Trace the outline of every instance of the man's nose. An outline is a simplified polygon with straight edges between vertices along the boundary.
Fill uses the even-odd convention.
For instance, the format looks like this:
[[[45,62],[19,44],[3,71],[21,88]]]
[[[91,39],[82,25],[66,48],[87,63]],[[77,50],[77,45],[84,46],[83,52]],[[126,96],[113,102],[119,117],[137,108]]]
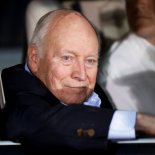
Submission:
[[[86,80],[87,73],[86,72],[86,68],[84,62],[76,62],[74,66],[73,65],[73,69],[72,78],[76,79],[80,81],[82,81]]]

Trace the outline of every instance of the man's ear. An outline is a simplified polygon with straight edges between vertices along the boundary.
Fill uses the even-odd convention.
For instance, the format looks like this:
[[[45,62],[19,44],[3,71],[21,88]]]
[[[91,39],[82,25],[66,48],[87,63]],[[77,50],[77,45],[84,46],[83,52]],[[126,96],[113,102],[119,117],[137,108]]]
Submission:
[[[39,60],[38,56],[37,47],[35,46],[31,46],[29,47],[28,48],[28,64],[32,72],[35,72],[33,73],[37,72],[38,68],[38,60]]]

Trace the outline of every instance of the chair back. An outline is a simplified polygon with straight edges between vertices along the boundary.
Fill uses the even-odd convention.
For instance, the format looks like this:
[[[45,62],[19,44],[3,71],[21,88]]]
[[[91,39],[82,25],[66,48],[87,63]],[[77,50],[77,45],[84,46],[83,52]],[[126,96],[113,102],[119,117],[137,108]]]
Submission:
[[[5,104],[5,98],[4,93],[2,80],[1,75],[1,71],[0,74],[0,108],[3,109]]]

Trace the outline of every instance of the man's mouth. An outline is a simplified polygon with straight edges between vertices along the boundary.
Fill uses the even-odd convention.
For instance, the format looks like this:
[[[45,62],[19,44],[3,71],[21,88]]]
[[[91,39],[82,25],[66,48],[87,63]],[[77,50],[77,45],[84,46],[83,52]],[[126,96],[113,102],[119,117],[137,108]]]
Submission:
[[[85,85],[84,87],[72,87],[68,86],[70,87],[66,87],[67,91],[71,92],[72,93],[84,93],[82,92],[86,90],[86,89]]]

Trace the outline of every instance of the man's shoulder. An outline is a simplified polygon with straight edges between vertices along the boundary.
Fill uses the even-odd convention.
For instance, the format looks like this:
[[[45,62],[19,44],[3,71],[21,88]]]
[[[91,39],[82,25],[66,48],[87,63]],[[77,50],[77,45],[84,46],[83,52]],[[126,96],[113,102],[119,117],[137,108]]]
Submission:
[[[3,69],[2,72],[2,73],[6,73],[7,72],[8,73],[20,70],[24,70],[24,64],[16,64],[18,65],[11,66]]]
[[[10,85],[19,84],[20,80],[21,81],[20,79],[23,77],[25,77],[24,73],[25,74],[24,66],[23,64],[19,64],[17,65],[5,68],[2,70],[1,76],[4,87],[7,85],[9,86]]]

